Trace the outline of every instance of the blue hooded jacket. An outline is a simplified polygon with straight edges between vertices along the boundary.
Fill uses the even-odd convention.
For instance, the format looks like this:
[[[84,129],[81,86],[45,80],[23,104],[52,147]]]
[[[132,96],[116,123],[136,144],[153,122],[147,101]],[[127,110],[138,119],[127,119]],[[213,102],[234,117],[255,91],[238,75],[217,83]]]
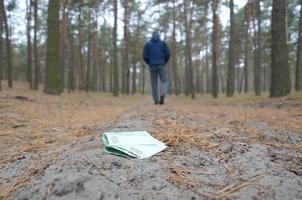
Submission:
[[[143,57],[145,61],[150,67],[155,66],[166,65],[169,59],[170,55],[169,49],[166,43],[160,39],[159,33],[155,32],[152,37],[150,41],[146,43],[143,52]]]

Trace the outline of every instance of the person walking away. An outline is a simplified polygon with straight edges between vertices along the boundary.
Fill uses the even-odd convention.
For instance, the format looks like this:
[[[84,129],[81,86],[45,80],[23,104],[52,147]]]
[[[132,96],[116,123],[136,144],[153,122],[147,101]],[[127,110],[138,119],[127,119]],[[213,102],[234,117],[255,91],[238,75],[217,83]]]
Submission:
[[[149,67],[150,71],[150,75],[152,90],[152,94],[154,102],[157,106],[157,104],[163,105],[164,104],[164,100],[167,94],[168,90],[168,76],[167,72],[166,65],[169,60],[170,55],[170,51],[166,43],[160,39],[160,36],[158,32],[154,32],[151,39],[145,45],[143,51],[143,58]],[[161,82],[160,99],[158,96],[158,78],[159,78]]]

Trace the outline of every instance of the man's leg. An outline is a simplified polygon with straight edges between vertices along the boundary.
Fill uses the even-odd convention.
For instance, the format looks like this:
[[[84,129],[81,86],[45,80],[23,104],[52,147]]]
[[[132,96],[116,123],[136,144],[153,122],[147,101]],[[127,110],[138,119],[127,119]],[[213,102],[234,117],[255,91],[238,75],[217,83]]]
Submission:
[[[159,103],[158,92],[158,73],[156,69],[154,69],[150,68],[150,77],[152,89],[152,93],[153,99],[155,104]]]
[[[165,66],[163,66],[160,68],[159,75],[161,82],[161,93],[160,104],[164,104],[164,99],[167,94],[168,90],[168,76],[167,71]]]

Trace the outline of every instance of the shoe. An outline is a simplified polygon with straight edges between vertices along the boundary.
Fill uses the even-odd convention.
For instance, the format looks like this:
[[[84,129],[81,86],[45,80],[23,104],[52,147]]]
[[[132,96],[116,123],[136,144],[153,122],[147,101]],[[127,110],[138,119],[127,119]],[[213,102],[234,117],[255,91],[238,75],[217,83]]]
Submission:
[[[157,105],[160,103],[157,101],[155,101],[154,104]]]
[[[162,105],[164,104],[164,98],[166,97],[162,96],[161,95],[159,104]]]

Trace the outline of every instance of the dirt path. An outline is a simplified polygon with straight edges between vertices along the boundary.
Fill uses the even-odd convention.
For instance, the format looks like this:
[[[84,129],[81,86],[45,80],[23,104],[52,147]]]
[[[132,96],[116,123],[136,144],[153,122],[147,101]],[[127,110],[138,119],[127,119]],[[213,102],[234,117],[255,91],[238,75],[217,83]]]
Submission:
[[[178,99],[170,99],[169,104],[164,106],[142,105],[133,107],[130,111],[113,121],[105,125],[93,126],[94,137],[78,140],[51,154],[29,154],[20,159],[7,165],[1,169],[0,177],[4,177],[11,180],[11,187],[27,185],[11,194],[13,199],[135,199],[223,199],[227,198],[244,199],[302,199],[302,123],[301,106],[287,104],[282,108],[273,106],[264,108],[259,104],[226,105],[203,101],[194,101]],[[107,154],[103,151],[100,137],[101,133],[109,130],[113,131],[124,130],[146,130],[154,136],[170,146],[160,154],[145,160],[126,159]],[[26,184],[28,174],[32,177],[30,184]]]

